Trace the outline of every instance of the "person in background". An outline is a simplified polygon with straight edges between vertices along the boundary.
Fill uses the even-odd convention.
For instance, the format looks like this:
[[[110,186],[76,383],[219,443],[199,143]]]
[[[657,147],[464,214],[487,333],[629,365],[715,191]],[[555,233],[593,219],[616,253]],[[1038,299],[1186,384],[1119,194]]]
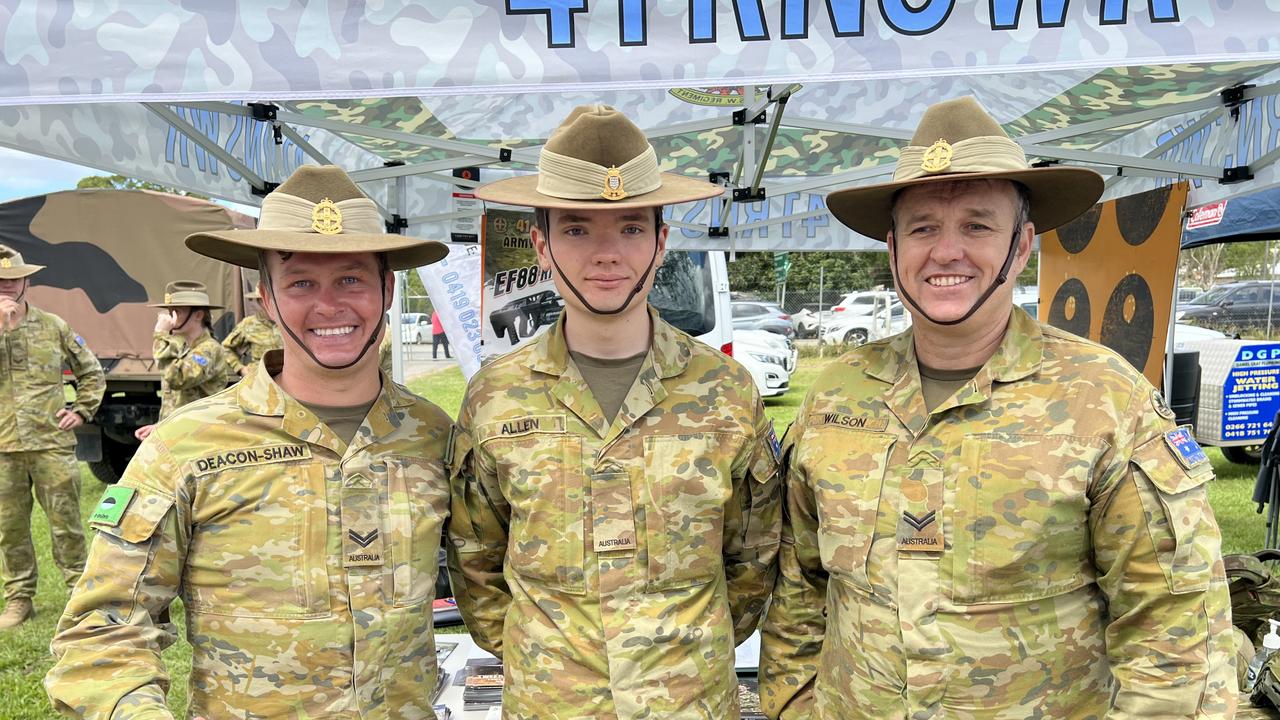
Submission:
[[[0,399],[0,539],[0,576],[3,580],[4,611],[0,616],[0,631],[16,627],[34,617],[38,570],[30,527],[33,491],[49,522],[52,556],[68,589],[74,586],[82,573],[86,552],[79,505],[80,471],[75,455],[75,429],[93,418],[105,392],[104,370],[83,339],[59,317],[31,305],[26,299],[31,277],[45,267],[26,263],[21,254],[12,248],[0,244]],[[64,364],[74,375],[75,399],[68,407],[64,395]]]
[[[175,281],[167,284],[163,301],[149,306],[161,308],[154,328],[153,355],[162,378],[159,420],[163,420],[183,406],[195,400],[212,395],[222,390],[233,375],[228,362],[228,354],[212,335],[211,311],[223,307],[211,303],[205,285],[196,281]],[[144,441],[156,425],[150,424],[139,428],[135,433],[136,438]]]

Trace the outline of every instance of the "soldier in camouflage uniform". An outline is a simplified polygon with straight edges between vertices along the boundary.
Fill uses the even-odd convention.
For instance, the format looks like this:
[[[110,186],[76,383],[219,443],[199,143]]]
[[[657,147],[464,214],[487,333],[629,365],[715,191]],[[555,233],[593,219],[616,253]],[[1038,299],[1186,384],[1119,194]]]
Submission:
[[[57,660],[45,683],[57,711],[82,718],[169,718],[164,702],[169,679],[159,653],[175,640],[169,604],[182,596],[193,657],[189,714],[211,720],[244,717],[323,720],[415,720],[434,718],[428,698],[436,674],[431,611],[440,537],[450,508],[443,462],[451,424],[444,412],[381,375],[372,348],[384,331],[383,315],[391,297],[393,271],[436,261],[446,253],[442,244],[385,233],[376,207],[339,168],[304,166],[263,201],[260,229],[197,233],[186,240],[195,251],[242,267],[262,267],[261,289],[272,318],[287,336],[283,350],[271,350],[237,385],[212,397],[190,403],[159,424],[89,519],[97,531],[83,579],[73,594],[52,645]]]
[[[179,408],[195,400],[215,394],[225,387],[232,374],[227,359],[228,355],[211,335],[211,310],[223,307],[211,304],[204,284],[196,281],[174,281],[166,285],[164,301],[149,306],[163,308],[158,314],[153,342],[153,355],[162,380],[159,420],[164,420]],[[147,424],[136,431],[134,436],[144,441],[155,426]]]
[[[85,559],[85,546],[79,508],[79,467],[74,456],[75,428],[94,417],[106,385],[100,364],[81,338],[59,317],[36,308],[24,299],[30,280],[43,266],[26,264],[21,255],[9,247],[0,244],[0,388],[3,392],[3,407],[0,411],[0,566],[6,610],[0,616],[0,630],[14,627],[35,616],[33,597],[37,588],[37,565],[30,532],[32,490],[48,518],[53,558],[69,588],[80,578]],[[75,376],[76,400],[70,408],[65,406],[62,369],[65,361]]]
[[[641,130],[611,107],[587,106],[574,110],[543,150],[539,175],[496,182],[476,190],[483,200],[540,208],[532,239],[543,269],[555,268],[555,282],[566,299],[566,309],[553,329],[484,367],[471,379],[456,428],[451,453],[450,573],[460,610],[476,643],[502,657],[506,678],[503,699],[504,718],[550,720],[562,718],[738,718],[734,647],[754,631],[774,576],[780,517],[776,438],[752,378],[739,364],[667,324],[645,302],[654,268],[661,263],[668,229],[661,221],[661,205],[719,195],[718,186],[661,172]]]
[[[1102,178],[1084,168],[1028,168],[1022,151],[971,97],[930,107],[899,161],[893,183],[832,192],[827,204],[839,220],[866,236],[887,238],[897,287],[914,317],[911,331],[854,349],[817,379],[783,441],[788,520],[782,539],[781,570],[764,629],[761,681],[762,700],[770,718],[870,719],[983,718],[1230,718],[1236,703],[1229,608],[1218,531],[1203,485],[1212,477],[1211,464],[1153,387],[1117,353],[1034,320],[1012,305],[1011,279],[1025,266],[1035,232],[1059,226],[1090,207],[1102,191]]]
[[[257,304],[256,311],[239,322],[222,342],[229,372],[245,376],[248,366],[260,361],[267,351],[281,348],[283,343],[279,330],[262,309],[261,304],[261,294],[256,289],[244,295],[245,299],[253,301]]]

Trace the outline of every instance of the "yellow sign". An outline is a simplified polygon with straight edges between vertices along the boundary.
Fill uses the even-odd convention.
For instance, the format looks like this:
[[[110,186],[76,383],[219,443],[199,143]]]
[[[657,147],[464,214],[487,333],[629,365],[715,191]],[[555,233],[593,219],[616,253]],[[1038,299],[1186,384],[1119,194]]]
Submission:
[[[342,233],[342,213],[330,199],[324,198],[321,202],[317,203],[313,209],[312,216],[312,227],[318,234],[331,235]]]
[[[944,171],[950,167],[953,154],[953,147],[943,139],[939,139],[924,152],[920,168],[931,173]]]
[[[628,196],[623,185],[623,180],[619,169],[615,167],[610,167],[607,171],[604,183],[604,188],[601,195],[604,199],[611,200],[619,200]]]

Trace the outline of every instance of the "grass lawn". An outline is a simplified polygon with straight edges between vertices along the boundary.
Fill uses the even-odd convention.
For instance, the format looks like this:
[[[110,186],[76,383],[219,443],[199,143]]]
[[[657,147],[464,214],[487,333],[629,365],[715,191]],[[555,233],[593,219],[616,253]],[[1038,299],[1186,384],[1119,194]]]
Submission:
[[[0,718],[7,720],[31,720],[57,717],[49,706],[41,681],[53,662],[47,648],[66,598],[50,555],[47,523],[38,506],[31,521],[40,572],[40,588],[36,597],[37,619],[0,636]],[[1247,552],[1261,547],[1264,535],[1264,517],[1255,513],[1256,506],[1250,501],[1256,468],[1231,464],[1214,448],[1206,449],[1218,476],[1210,487],[1210,498],[1223,532],[1225,553]],[[794,418],[806,390],[830,359],[802,358],[788,395],[766,401],[766,410],[780,435]],[[455,418],[461,404],[465,384],[457,367],[413,379],[409,384],[414,391],[430,399]],[[190,647],[181,639],[163,655],[171,677],[170,707],[177,717],[182,717],[186,707],[186,685],[190,670]],[[82,516],[87,517],[104,488],[82,465],[83,490],[81,500]],[[172,612],[180,637],[184,634],[180,601]]]

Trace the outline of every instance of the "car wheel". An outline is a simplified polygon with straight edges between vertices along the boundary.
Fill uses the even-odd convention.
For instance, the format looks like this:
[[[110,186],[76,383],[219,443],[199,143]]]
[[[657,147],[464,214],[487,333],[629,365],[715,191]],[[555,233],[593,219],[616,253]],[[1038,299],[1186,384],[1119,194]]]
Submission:
[[[1222,447],[1221,450],[1225,458],[1232,463],[1244,465],[1258,465],[1261,461],[1261,445],[1247,445],[1243,446],[1236,446]]]
[[[855,328],[848,331],[844,337],[844,341],[849,344],[856,345],[860,345],[866,343],[868,339],[868,334],[867,330],[860,328]]]

